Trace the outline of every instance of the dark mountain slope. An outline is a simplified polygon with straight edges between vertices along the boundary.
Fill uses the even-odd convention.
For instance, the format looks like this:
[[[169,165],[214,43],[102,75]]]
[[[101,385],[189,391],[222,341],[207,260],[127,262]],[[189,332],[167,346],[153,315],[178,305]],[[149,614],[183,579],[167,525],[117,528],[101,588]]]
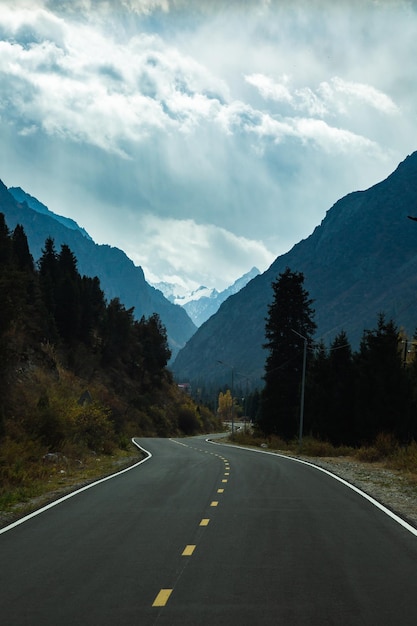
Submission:
[[[49,215],[32,210],[27,204],[17,202],[0,180],[0,211],[4,213],[8,228],[13,230],[18,223],[23,225],[27,236],[31,252],[35,260],[39,258],[47,236],[54,238],[56,249],[59,253],[61,244],[66,243],[77,257],[79,273],[90,277],[98,276],[107,299],[118,297],[127,308],[135,307],[135,317],[139,319],[143,314],[146,318],[154,313],[158,313],[167,330],[170,347],[174,355],[182,347],[195,331],[196,327],[182,308],[169,302],[160,291],[152,287],[145,281],[143,270],[137,266],[118,248],[96,244],[77,230],[69,228]]]
[[[176,378],[206,381],[224,381],[224,372],[219,371],[218,359],[226,362],[237,371],[258,381],[262,375],[266,354],[262,348],[267,307],[272,297],[271,283],[287,267],[305,274],[305,286],[314,300],[318,329],[316,339],[324,338],[327,345],[342,328],[347,332],[353,346],[357,347],[364,328],[375,328],[378,313],[383,312],[412,334],[417,326],[417,223],[407,220],[407,215],[417,215],[417,151],[401,163],[395,172],[382,182],[365,191],[351,193],[337,202],[327,213],[323,221],[306,240],[300,242],[286,254],[278,257],[265,273],[253,279],[246,287],[223,303],[218,312],[201,327],[177,356],[173,367]]]

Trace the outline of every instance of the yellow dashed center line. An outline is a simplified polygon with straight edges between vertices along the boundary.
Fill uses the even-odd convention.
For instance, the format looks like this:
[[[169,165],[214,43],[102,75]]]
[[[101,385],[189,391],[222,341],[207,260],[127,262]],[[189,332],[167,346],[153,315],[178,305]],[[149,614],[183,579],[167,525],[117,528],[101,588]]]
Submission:
[[[165,606],[173,590],[171,589],[161,589],[157,596],[156,597],[152,605],[154,607],[160,607]]]
[[[163,588],[158,593],[151,607],[163,607],[166,605],[173,590],[172,588],[168,589]],[[194,553],[196,546],[195,544],[189,544],[185,546],[181,556],[190,556]],[[224,461],[224,466],[225,470],[230,470],[229,462],[223,457],[217,454],[208,452],[207,450],[199,449],[200,452],[208,453],[219,458]],[[203,518],[200,522],[199,527],[207,527],[211,519],[208,518]],[[209,507],[217,507],[219,503],[218,501],[212,501]],[[218,494],[224,493],[223,487],[216,490]],[[225,478],[220,482],[227,483],[228,479]],[[225,471],[224,476],[229,476],[229,471]],[[188,447],[186,444],[179,444]],[[179,441],[174,443],[180,443]]]

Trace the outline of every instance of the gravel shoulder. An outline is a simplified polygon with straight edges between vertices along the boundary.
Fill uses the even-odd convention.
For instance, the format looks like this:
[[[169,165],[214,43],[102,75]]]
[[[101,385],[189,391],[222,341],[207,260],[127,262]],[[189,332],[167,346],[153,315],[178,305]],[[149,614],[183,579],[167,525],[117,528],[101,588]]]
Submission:
[[[325,457],[296,457],[328,470],[366,493],[405,520],[417,529],[417,477],[413,474],[408,475],[396,470],[388,469],[381,463],[369,463],[361,462],[354,458],[348,457],[329,458]]]

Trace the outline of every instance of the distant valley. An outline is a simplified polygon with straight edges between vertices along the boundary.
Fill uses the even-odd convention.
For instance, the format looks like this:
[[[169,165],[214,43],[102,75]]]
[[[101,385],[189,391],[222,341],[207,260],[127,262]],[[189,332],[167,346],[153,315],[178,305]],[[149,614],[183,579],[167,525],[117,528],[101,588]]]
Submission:
[[[364,330],[374,328],[379,312],[392,319],[411,337],[417,326],[417,223],[407,219],[408,215],[417,216],[417,151],[404,160],[388,178],[365,191],[353,192],[336,202],[310,236],[276,259],[263,275],[255,268],[222,293],[203,287],[188,295],[175,293],[175,286],[160,283],[153,287],[145,281],[142,269],[138,267],[119,249],[94,243],[89,235],[72,220],[53,214],[40,202],[19,188],[8,189],[0,183],[0,209],[5,215],[8,226],[12,229],[20,222],[24,227],[34,259],[38,259],[47,236],[52,236],[58,249],[62,243],[67,243],[78,259],[79,271],[87,276],[98,276],[107,298],[118,297],[126,307],[134,307],[136,317],[149,316],[156,312],[165,326],[173,356],[171,366],[177,379],[199,385],[225,382],[225,373],[219,366],[219,360],[253,385],[261,385],[265,355],[263,348],[265,319],[272,295],[271,284],[286,267],[304,273],[306,287],[314,301],[318,329],[316,339],[324,341],[328,345],[341,330],[346,331],[353,348],[357,348]]]

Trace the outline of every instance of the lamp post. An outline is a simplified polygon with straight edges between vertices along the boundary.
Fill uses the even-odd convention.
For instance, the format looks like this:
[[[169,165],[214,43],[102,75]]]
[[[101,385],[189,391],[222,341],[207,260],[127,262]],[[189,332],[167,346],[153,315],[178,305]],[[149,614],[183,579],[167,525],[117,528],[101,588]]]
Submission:
[[[302,380],[301,393],[300,412],[299,435],[299,448],[301,448],[302,443],[303,431],[304,409],[305,386],[306,366],[307,344],[307,338],[299,333],[293,329],[291,329],[295,334],[302,338],[304,342],[303,357]]]
[[[232,427],[231,425],[232,433],[231,437],[233,441],[234,435],[234,405],[233,398],[234,376],[234,367],[229,364],[224,362],[220,360],[217,361],[217,362],[227,367],[231,368],[231,395],[232,399],[231,414],[231,419]]]

